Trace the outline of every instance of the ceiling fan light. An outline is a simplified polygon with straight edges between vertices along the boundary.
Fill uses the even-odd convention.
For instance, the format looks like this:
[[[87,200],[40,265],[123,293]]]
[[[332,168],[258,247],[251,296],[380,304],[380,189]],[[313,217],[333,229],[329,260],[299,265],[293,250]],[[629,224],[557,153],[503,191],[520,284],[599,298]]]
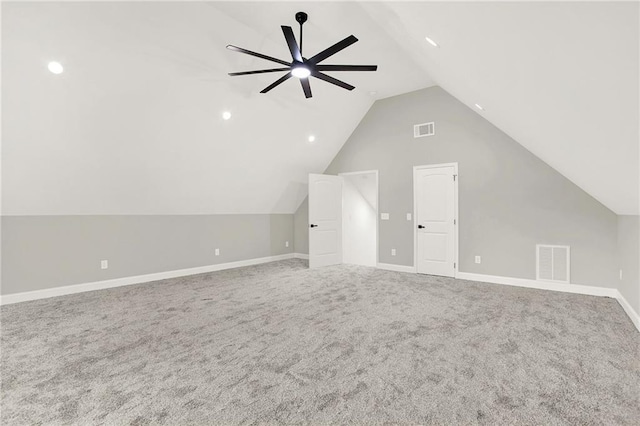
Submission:
[[[291,71],[292,75],[300,79],[309,77],[311,73],[308,67],[304,66],[297,66],[291,69],[293,70]]]

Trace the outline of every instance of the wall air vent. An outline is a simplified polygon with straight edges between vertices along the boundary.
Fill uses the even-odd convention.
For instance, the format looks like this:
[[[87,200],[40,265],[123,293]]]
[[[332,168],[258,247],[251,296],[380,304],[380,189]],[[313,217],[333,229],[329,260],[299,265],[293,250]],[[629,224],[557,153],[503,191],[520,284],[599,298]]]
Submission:
[[[570,283],[570,246],[544,245],[540,244],[536,246],[536,280],[565,283]]]
[[[422,137],[431,136],[435,135],[435,123],[433,122],[430,122],[426,123],[418,124],[414,125],[414,138],[417,138]]]

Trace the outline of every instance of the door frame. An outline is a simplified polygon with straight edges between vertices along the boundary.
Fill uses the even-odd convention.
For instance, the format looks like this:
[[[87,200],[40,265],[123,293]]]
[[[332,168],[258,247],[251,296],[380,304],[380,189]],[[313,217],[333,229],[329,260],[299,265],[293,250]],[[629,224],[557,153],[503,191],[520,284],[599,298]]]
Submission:
[[[378,170],[367,170],[363,171],[359,171],[339,173],[338,176],[350,176],[364,174],[368,174],[375,173],[376,197],[376,207],[375,211],[376,215],[376,239],[375,237],[376,246],[375,250],[376,254],[376,269],[379,264],[379,206],[380,202],[379,181],[379,174]],[[344,195],[344,184],[343,186],[343,197]],[[344,223],[344,216],[343,218],[343,225]],[[343,234],[343,241],[344,239],[344,232]],[[344,209],[343,212],[344,215]],[[344,249],[344,243],[343,246]]]
[[[454,218],[455,222],[454,231],[454,261],[455,265],[454,270],[454,278],[458,278],[460,264],[459,261],[459,211],[458,188],[459,182],[458,165],[458,162],[448,163],[413,166],[413,236],[414,254],[414,270],[417,274],[417,228],[416,224],[417,202],[417,195],[416,174],[418,170],[447,167],[454,167]]]

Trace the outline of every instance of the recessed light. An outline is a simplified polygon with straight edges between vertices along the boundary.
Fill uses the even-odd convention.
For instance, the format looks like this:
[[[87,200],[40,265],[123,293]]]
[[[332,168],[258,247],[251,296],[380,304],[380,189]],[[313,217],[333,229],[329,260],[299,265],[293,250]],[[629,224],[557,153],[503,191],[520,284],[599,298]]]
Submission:
[[[61,74],[63,71],[64,70],[62,65],[58,62],[53,61],[48,63],[48,69],[51,73],[56,74]]]
[[[431,45],[435,47],[439,47],[439,46],[435,41],[428,37],[425,37],[426,41],[430,43]]]
[[[476,108],[482,111],[484,111],[484,108],[480,105],[476,103],[475,106]]]
[[[229,120],[231,117],[231,113],[227,111],[226,111],[222,113],[222,118],[225,120]]]
[[[310,135],[308,138],[308,142],[310,143],[314,143],[316,139],[314,135]]]

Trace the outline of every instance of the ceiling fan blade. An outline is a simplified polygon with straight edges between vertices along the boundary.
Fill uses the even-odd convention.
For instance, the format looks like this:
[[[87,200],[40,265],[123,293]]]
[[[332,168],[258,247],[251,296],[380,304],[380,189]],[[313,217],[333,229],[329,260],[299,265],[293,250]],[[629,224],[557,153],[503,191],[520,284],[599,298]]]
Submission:
[[[374,65],[324,65],[320,64],[315,67],[319,71],[376,71],[378,66]]]
[[[290,62],[286,62],[286,61],[265,55],[255,52],[250,51],[236,46],[231,45],[227,45],[226,47],[227,49],[257,57],[263,59],[271,61],[282,64],[283,65],[290,66],[291,64]]]
[[[355,87],[351,85],[340,80],[334,78],[328,75],[322,73],[318,71],[312,71],[312,75],[315,77],[325,81],[343,88],[349,90],[353,90]]]
[[[276,68],[274,69],[269,69],[250,71],[240,72],[228,73],[228,75],[233,76],[249,75],[253,74],[257,74],[275,72],[284,71],[288,71],[291,69],[289,68]]]
[[[350,36],[317,54],[309,59],[308,62],[315,64],[317,64],[323,60],[335,54],[349,46],[358,41],[356,37],[352,35]]]
[[[306,98],[311,98],[312,96],[309,80],[308,78],[301,78],[300,81]]]
[[[259,93],[266,93],[282,83],[288,79],[292,77],[292,76],[291,72],[286,73],[284,76],[277,80],[273,83],[265,88]]]
[[[282,30],[290,51],[293,59],[296,61],[301,62],[303,61],[300,50],[296,41],[292,28],[288,26],[281,26]]]

